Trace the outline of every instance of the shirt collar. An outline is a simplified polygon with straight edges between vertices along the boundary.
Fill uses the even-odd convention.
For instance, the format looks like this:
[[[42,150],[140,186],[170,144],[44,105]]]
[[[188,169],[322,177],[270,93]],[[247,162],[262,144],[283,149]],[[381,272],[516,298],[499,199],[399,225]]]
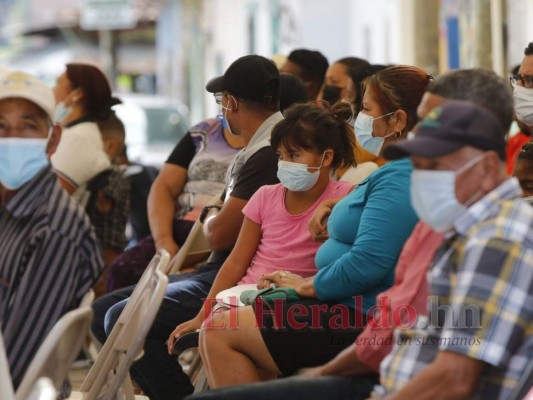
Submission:
[[[522,193],[518,180],[515,178],[508,178],[497,187],[471,206],[457,218],[454,224],[455,231],[463,236],[475,225],[487,219],[498,212],[501,202],[507,200],[512,200],[521,197]]]
[[[42,204],[44,199],[47,197],[51,187],[56,183],[56,176],[51,171],[51,167],[49,166],[41,171],[27,183],[20,188],[8,202],[5,206],[5,209],[16,218],[22,218],[32,214]]]
[[[247,145],[242,151],[244,162],[259,149],[270,144],[270,140],[272,128],[280,121],[283,119],[282,113],[278,111],[266,119],[260,126],[256,131],[251,139]]]

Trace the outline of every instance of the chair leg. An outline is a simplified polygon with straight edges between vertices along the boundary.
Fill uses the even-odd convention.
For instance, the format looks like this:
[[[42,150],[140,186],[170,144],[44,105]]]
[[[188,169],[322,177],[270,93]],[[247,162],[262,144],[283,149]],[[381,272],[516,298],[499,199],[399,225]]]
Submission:
[[[205,371],[205,370],[202,365],[199,371],[195,386],[194,393],[197,393],[205,391],[209,388],[208,386],[207,377]]]

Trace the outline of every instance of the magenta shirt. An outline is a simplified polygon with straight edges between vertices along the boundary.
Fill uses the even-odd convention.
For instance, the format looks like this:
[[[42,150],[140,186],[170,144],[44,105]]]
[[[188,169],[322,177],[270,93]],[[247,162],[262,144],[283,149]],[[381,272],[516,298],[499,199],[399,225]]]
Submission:
[[[352,183],[331,181],[320,198],[308,209],[303,213],[294,216],[286,210],[284,199],[286,190],[281,184],[262,186],[251,198],[243,209],[244,215],[252,221],[261,225],[262,236],[254,257],[245,275],[238,284],[257,283],[262,275],[279,270],[286,270],[304,277],[313,276],[317,271],[315,264],[315,254],[321,243],[313,241],[308,230],[308,223],[318,205],[327,199],[340,198],[345,196],[353,186]]]

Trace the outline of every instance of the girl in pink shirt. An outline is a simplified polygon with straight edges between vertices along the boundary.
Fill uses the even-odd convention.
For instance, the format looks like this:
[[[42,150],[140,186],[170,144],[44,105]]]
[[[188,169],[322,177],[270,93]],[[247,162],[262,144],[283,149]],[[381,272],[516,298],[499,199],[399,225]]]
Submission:
[[[209,314],[217,294],[223,290],[243,283],[258,283],[262,275],[282,269],[306,277],[316,274],[314,258],[320,243],[312,240],[307,227],[314,210],[325,200],[344,197],[353,187],[352,183],[331,181],[330,177],[336,168],[353,166],[355,162],[353,152],[355,139],[353,130],[350,125],[351,109],[347,103],[340,103],[332,108],[309,103],[292,106],[285,112],[285,118],[272,129],[271,144],[279,156],[278,173],[280,184],[261,187],[252,197],[243,210],[245,217],[235,246],[218,273],[203,308],[194,319],[178,326],[169,337],[168,347],[171,354],[175,339],[183,334],[198,329]]]

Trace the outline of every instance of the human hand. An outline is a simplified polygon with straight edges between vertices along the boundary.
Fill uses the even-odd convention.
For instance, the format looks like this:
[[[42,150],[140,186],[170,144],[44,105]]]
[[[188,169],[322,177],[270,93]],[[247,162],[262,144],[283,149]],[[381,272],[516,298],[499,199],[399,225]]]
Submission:
[[[332,210],[335,203],[329,201],[325,201],[318,206],[312,216],[310,220],[308,225],[308,229],[313,240],[319,242],[323,242],[327,240],[329,236],[327,229],[327,224],[328,218]]]
[[[187,333],[195,331],[200,328],[203,322],[203,314],[200,313],[193,319],[178,325],[170,335],[167,342],[167,347],[169,355],[172,355],[174,351],[174,345],[177,339],[181,336]]]
[[[271,286],[276,284],[274,282],[270,280],[265,278],[265,275],[262,275],[257,285],[257,289],[259,289],[259,290],[268,288],[273,287]]]
[[[271,283],[275,283],[277,287],[286,287],[296,289],[300,287],[305,280],[304,278],[296,274],[290,273],[292,272],[284,271],[280,270],[270,274],[263,275],[262,279]]]
[[[179,249],[179,247],[172,237],[168,236],[169,237],[163,237],[155,241],[155,244],[156,250],[164,249],[170,253],[171,257],[175,256]]]

